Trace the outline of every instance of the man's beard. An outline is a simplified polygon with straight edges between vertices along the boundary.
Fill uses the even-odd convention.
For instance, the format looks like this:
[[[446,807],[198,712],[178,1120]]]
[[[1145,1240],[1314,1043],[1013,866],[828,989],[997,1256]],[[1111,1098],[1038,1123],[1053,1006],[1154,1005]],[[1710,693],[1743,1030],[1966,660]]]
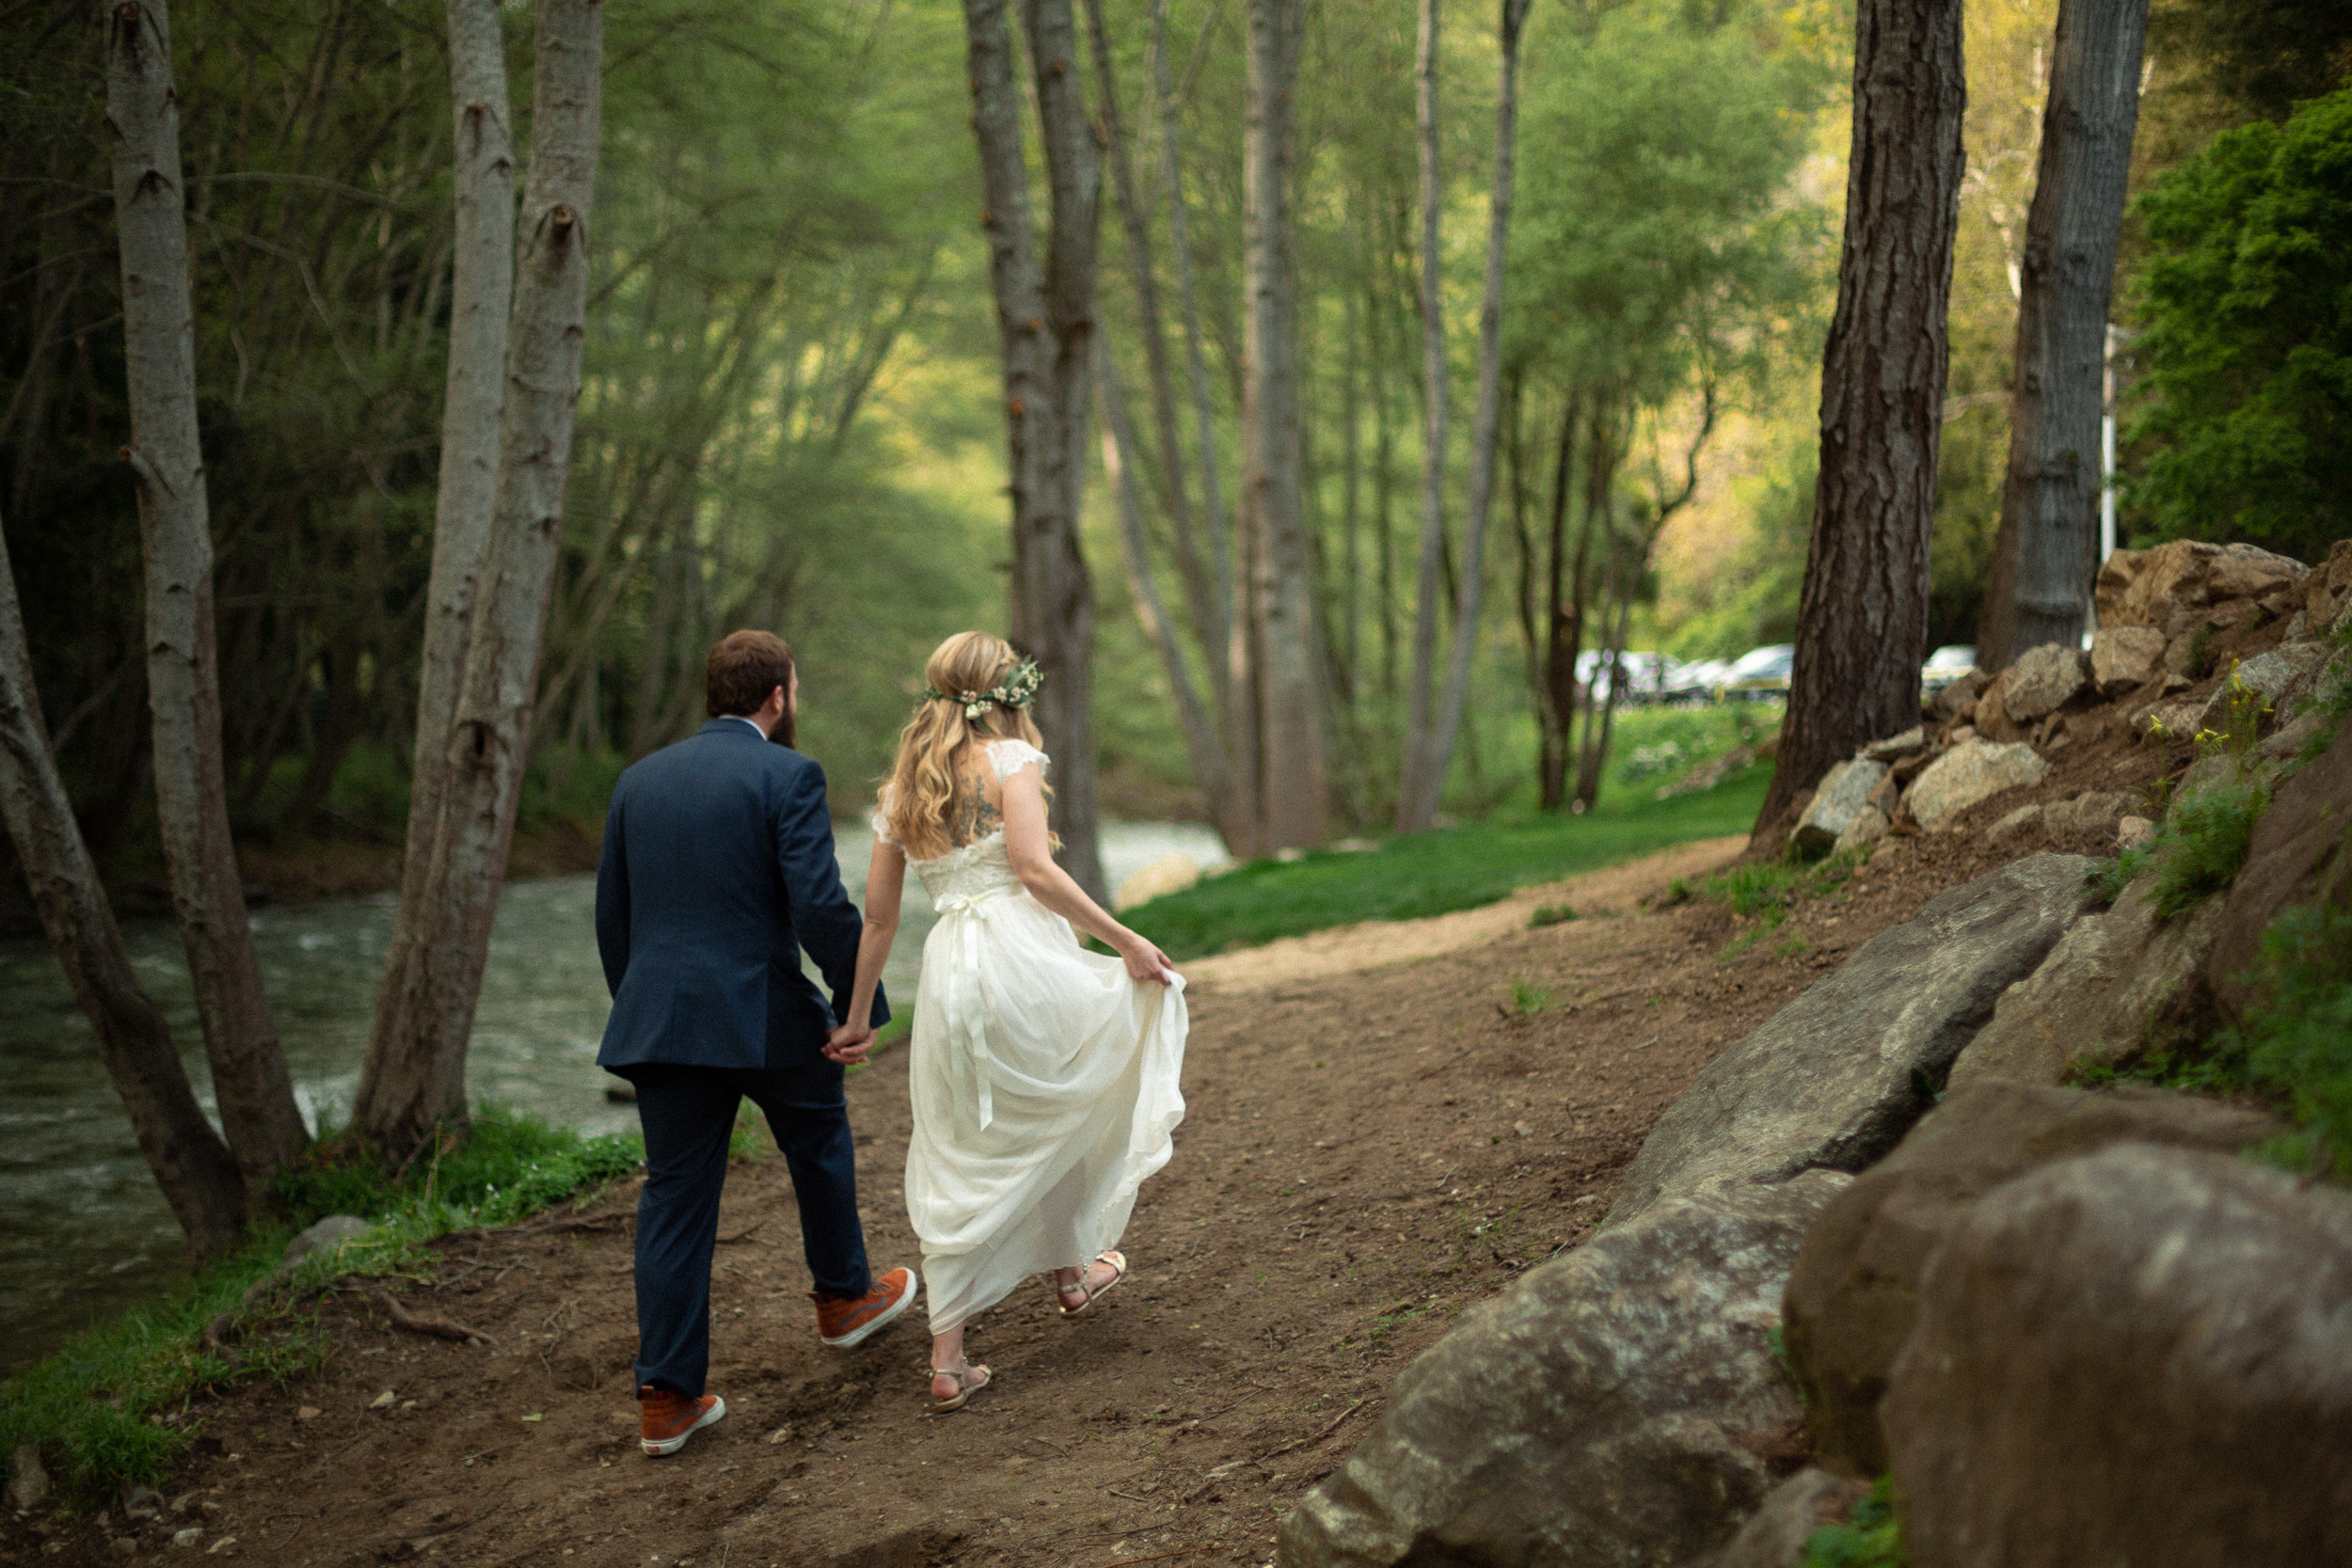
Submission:
[[[781,716],[770,733],[769,738],[772,743],[788,748],[796,746],[796,713],[788,707]]]

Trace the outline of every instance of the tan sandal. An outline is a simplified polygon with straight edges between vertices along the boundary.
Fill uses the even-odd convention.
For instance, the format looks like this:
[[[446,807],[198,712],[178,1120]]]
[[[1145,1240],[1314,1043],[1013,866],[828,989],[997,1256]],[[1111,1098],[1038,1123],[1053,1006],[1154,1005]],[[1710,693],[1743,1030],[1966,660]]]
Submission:
[[[1058,1314],[1064,1319],[1073,1318],[1084,1313],[1101,1297],[1112,1290],[1127,1276],[1130,1267],[1124,1255],[1115,1250],[1106,1250],[1097,1255],[1081,1272],[1077,1280],[1067,1286],[1057,1284],[1057,1296],[1065,1297],[1075,1292],[1083,1298],[1075,1307],[1061,1304]],[[1093,1263],[1105,1263],[1114,1270],[1114,1277],[1097,1289],[1087,1284],[1088,1273]]]
[[[947,1377],[957,1380],[958,1391],[954,1397],[944,1401],[933,1398],[932,1414],[943,1415],[961,1409],[973,1395],[989,1386],[993,1376],[987,1365],[974,1365],[967,1361],[961,1367],[951,1369],[930,1369],[931,1377]],[[976,1381],[966,1383],[966,1378],[977,1377]]]

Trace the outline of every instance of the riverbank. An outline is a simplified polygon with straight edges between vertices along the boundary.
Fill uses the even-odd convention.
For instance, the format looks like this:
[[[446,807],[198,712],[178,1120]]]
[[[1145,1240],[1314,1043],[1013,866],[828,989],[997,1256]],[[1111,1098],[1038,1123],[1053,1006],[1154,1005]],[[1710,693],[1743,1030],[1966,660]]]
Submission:
[[[165,1490],[166,1511],[128,1533],[140,1553],[194,1528],[196,1549],[273,1564],[355,1564],[436,1552],[451,1560],[689,1565],[948,1560],[1095,1564],[1172,1551],[1249,1565],[1264,1561],[1275,1519],[1359,1436],[1391,1376],[1464,1311],[1591,1228],[1652,1122],[1706,1064],[1858,943],[1969,869],[1943,842],[1906,839],[1830,896],[1796,905],[1765,942],[1724,956],[1751,923],[1716,902],[1664,903],[1673,879],[1700,879],[1722,845],[1521,895],[1580,911],[1569,923],[1493,927],[1437,957],[1472,916],[1398,926],[1193,964],[1195,1024],[1176,1162],[1147,1187],[1124,1243],[1137,1274],[1086,1322],[1059,1323],[1041,1289],[1008,1303],[973,1330],[973,1351],[1000,1380],[967,1414],[934,1421],[922,1394],[925,1340],[913,1323],[850,1354],[823,1352],[812,1333],[786,1174],[772,1156],[735,1167],[722,1223],[713,1380],[733,1414],[674,1461],[645,1462],[632,1445],[629,1186],[622,1182],[568,1227],[442,1240],[400,1299],[485,1332],[494,1345],[462,1346],[397,1329],[379,1302],[339,1293],[317,1307],[331,1352],[314,1374],[193,1403],[198,1444]],[[908,1132],[901,1052],[850,1081],[876,1262],[914,1261],[894,1189]],[[75,1562],[114,1562],[128,1522],[113,1508],[104,1522],[8,1526],[0,1545]]]

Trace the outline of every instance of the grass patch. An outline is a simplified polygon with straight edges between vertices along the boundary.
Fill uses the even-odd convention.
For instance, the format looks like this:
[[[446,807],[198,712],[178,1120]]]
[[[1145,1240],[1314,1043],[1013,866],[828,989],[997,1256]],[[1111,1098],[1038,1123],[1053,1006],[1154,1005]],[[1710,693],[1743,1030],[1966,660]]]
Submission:
[[[1805,1554],[1797,1568],[1904,1568],[1907,1560],[1893,1506],[1891,1477],[1883,1477],[1867,1496],[1857,1502],[1847,1523],[1820,1527],[1806,1540]]]
[[[1127,923],[1180,960],[1359,921],[1413,919],[1489,904],[1523,886],[1588,872],[1694,840],[1744,832],[1759,811],[1771,767],[1756,764],[1712,789],[1660,801],[1622,789],[1589,815],[1501,818],[1387,840],[1377,853],[1318,851],[1292,863],[1260,861],[1142,905],[1125,917]]]
[[[1670,889],[1670,897],[1677,890],[1726,905],[1736,916],[1757,919],[1765,930],[1778,927],[1796,901],[1829,895],[1849,880],[1866,859],[1861,851],[1848,850],[1810,863],[1788,858],[1738,865],[1692,888],[1678,882]]]
[[[2284,912],[2265,932],[2259,971],[2268,1001],[2250,1010],[2243,1025],[2224,1040],[2221,1054],[2243,1056],[2246,1076],[2255,1085],[2282,1095],[2298,1132],[2262,1151],[2265,1160],[2342,1180],[2352,1176],[2352,911],[2317,906]]]
[[[330,1350],[307,1305],[319,1289],[346,1274],[383,1275],[415,1271],[426,1265],[423,1243],[453,1229],[508,1224],[640,1165],[644,1152],[637,1137],[588,1137],[492,1106],[476,1113],[468,1143],[446,1139],[398,1180],[371,1162],[316,1163],[287,1172],[278,1186],[283,1212],[234,1256],[218,1262],[157,1304],[85,1332],[51,1356],[0,1385],[0,1453],[29,1442],[39,1449],[69,1497],[93,1503],[125,1483],[160,1484],[196,1428],[189,1402],[208,1390],[248,1376],[283,1382],[316,1370]],[[328,1213],[352,1213],[373,1219],[379,1228],[333,1251],[308,1257],[288,1275],[288,1289],[264,1292],[246,1307],[246,1291],[273,1273],[288,1240],[299,1228]],[[204,1326],[223,1312],[236,1315],[240,1332],[233,1359],[203,1344]]]
[[[1520,1016],[1532,1016],[1541,1011],[1549,1005],[1553,994],[1551,989],[1534,986],[1525,982],[1515,982],[1513,989],[1513,1010]]]
[[[1529,924],[1532,928],[1541,928],[1570,922],[1579,918],[1577,911],[1570,906],[1564,904],[1539,906],[1532,914]]]
[[[2102,864],[2091,876],[2100,892],[2110,903],[2139,877],[2154,867],[2153,901],[2160,918],[2175,919],[2230,884],[2249,857],[2252,829],[2270,800],[2266,789],[2258,783],[2217,785],[2174,802],[2153,841]]]

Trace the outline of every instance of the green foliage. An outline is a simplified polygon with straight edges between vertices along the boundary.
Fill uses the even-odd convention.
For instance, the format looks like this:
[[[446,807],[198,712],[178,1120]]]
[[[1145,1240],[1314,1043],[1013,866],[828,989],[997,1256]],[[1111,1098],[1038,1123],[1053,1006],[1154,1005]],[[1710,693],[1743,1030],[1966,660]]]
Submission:
[[[2258,973],[2263,1001],[2251,1009],[2231,1045],[2244,1055],[2247,1075],[2253,1083],[2285,1095],[2298,1135],[2270,1154],[2296,1167],[2352,1178],[2352,911],[2322,905],[2287,911],[2265,931]]]
[[[1740,864],[1708,879],[1697,890],[1698,895],[1724,904],[1737,916],[1758,919],[1764,930],[1778,927],[1794,902],[1829,894],[1848,881],[1866,858],[1860,851],[1848,850],[1810,863],[1791,858]]]
[[[497,1108],[477,1111],[468,1141],[447,1138],[397,1180],[371,1162],[338,1164],[325,1154],[279,1178],[280,1218],[239,1251],[157,1304],[89,1330],[0,1386],[0,1452],[28,1442],[40,1449],[73,1493],[90,1501],[127,1481],[158,1485],[196,1428],[188,1402],[203,1392],[239,1378],[268,1377],[282,1384],[322,1365],[328,1349],[304,1302],[339,1275],[405,1272],[426,1263],[422,1243],[453,1228],[509,1224],[641,1165],[642,1141],[633,1137],[590,1137]],[[251,1287],[270,1276],[294,1231],[328,1213],[352,1213],[375,1220],[377,1229],[296,1265],[282,1287],[246,1300]],[[204,1327],[220,1314],[236,1316],[235,1362],[203,1344]]]
[[[1359,921],[1408,919],[1491,903],[1521,886],[1593,870],[1694,839],[1742,832],[1759,808],[1770,768],[1753,766],[1714,789],[1662,800],[1627,798],[1584,816],[1497,821],[1391,839],[1378,853],[1317,852],[1292,863],[1258,861],[1134,911],[1133,926],[1180,959]]]
[[[1570,906],[1565,904],[1540,905],[1531,915],[1529,924],[1532,928],[1540,928],[1574,921],[1579,917],[1576,911]]]
[[[2352,72],[2352,10],[2336,0],[2157,0],[2149,12],[2148,48],[2151,57],[2189,77],[2201,89],[2226,106],[2233,119],[2284,119],[2298,101],[2318,97],[2341,86]]]
[[[1807,1540],[1804,1556],[1797,1568],[1904,1568],[1907,1559],[1893,1505],[1891,1477],[1883,1477],[1867,1496],[1857,1502],[1847,1523],[1820,1528]]]
[[[1532,1016],[1541,1011],[1549,1005],[1553,993],[1550,989],[1534,986],[1525,982],[1515,982],[1513,989],[1513,1010],[1520,1016]]]
[[[2154,906],[2161,918],[2171,919],[2188,911],[2208,896],[2226,888],[2246,863],[2254,824],[2268,802],[2267,793],[2258,784],[2220,785],[2178,801],[2168,816],[2156,848]]]
[[[2156,533],[2168,537],[2250,539],[2310,561],[2352,530],[2352,317],[2343,302],[2352,295],[2352,87],[2300,104],[2283,125],[2257,123],[2226,132],[2143,195],[2136,206],[2151,248],[2132,282],[2133,308],[2145,327],[2133,347],[2143,372],[2133,389],[2139,409],[2129,435],[2137,455],[2123,464],[2127,499]]]

